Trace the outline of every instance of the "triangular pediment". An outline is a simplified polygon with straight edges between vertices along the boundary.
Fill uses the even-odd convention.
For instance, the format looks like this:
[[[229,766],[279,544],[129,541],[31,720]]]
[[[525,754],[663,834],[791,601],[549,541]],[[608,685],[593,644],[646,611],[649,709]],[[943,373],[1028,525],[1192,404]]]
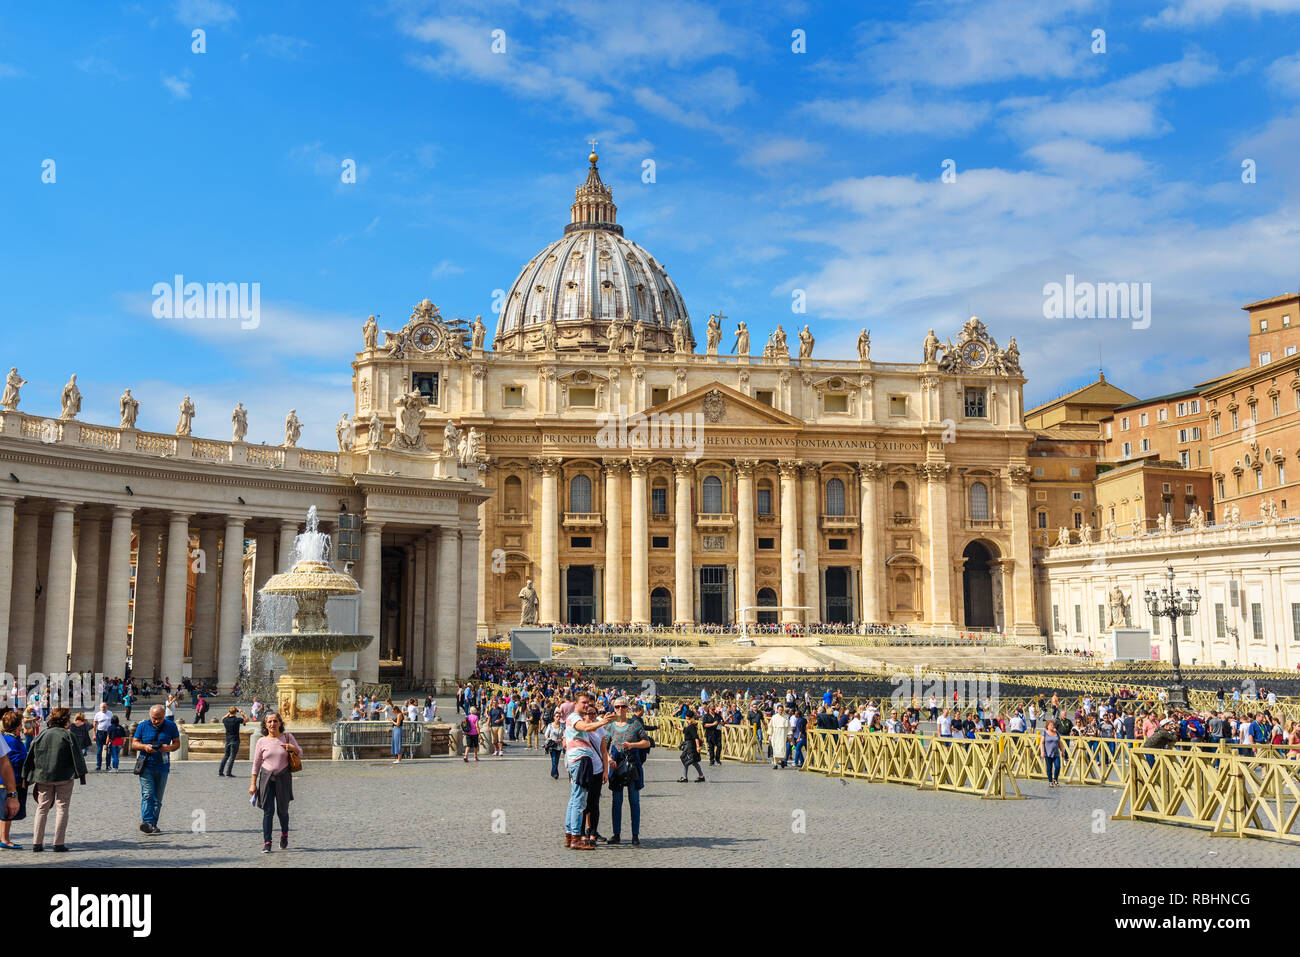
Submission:
[[[706,425],[733,428],[757,427],[766,428],[803,428],[804,423],[799,419],[758,401],[723,384],[715,382],[700,387],[660,405],[643,411],[647,414],[703,414]]]

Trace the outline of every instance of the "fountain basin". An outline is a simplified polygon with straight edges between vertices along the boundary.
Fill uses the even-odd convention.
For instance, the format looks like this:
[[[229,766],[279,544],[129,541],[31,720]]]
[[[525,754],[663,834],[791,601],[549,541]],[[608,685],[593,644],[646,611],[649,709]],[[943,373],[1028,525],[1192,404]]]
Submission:
[[[309,632],[289,634],[266,634],[250,636],[253,646],[263,652],[270,652],[285,658],[286,667],[276,686],[278,711],[289,727],[327,728],[337,719],[340,684],[329,665],[340,654],[361,651],[373,641],[370,635]]]

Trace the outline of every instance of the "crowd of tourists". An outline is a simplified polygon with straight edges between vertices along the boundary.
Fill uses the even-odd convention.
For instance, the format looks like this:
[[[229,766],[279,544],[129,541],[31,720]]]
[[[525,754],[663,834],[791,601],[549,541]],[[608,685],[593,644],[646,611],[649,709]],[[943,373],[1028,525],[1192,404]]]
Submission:
[[[614,637],[644,635],[662,635],[667,636],[693,634],[717,635],[742,634],[742,625],[734,623],[703,623],[664,625],[601,622],[584,624],[557,624],[552,626],[554,636],[607,636]],[[743,631],[749,634],[822,634],[907,636],[913,634],[906,625],[862,622],[827,623],[823,622],[797,623],[789,622],[762,621],[745,624]]]

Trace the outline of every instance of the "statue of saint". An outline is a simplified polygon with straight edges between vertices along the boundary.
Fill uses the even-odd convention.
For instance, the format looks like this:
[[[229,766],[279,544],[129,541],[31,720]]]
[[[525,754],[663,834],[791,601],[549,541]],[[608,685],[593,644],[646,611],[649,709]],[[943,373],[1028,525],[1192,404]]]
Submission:
[[[935,334],[933,329],[930,329],[928,334],[924,341],[923,347],[924,351],[924,362],[928,364],[936,362],[940,342]]]
[[[717,355],[718,347],[722,336],[721,325],[718,315],[711,315],[708,320],[706,338],[706,354],[712,356]]]
[[[177,425],[175,429],[175,435],[180,436],[188,436],[192,434],[192,424],[195,413],[195,408],[190,396],[186,395],[180,404],[179,409],[180,414]]]
[[[1085,544],[1091,544],[1093,539],[1091,525],[1085,523],[1080,530],[1080,543]]]
[[[372,449],[379,449],[382,445],[383,426],[378,410],[373,411],[368,424],[368,434],[367,439],[368,447]]]
[[[363,325],[363,338],[365,351],[376,350],[379,328],[374,315],[370,315],[367,320]]]
[[[133,397],[130,388],[126,388],[119,401],[119,409],[121,418],[119,428],[124,429],[135,429],[139,406],[139,401]]]
[[[787,336],[781,324],[778,325],[772,336],[772,342],[774,346],[774,352],[778,354],[783,353],[788,356],[788,347]]]
[[[475,427],[471,427],[463,443],[464,454],[459,464],[469,466],[473,466],[481,450],[482,440],[482,433]]]
[[[684,322],[679,316],[672,325],[674,352],[680,354],[688,351],[688,346],[686,338]]]
[[[233,441],[239,443],[244,442],[248,429],[247,411],[240,401],[232,412],[233,434]]]
[[[76,384],[76,374],[72,374],[69,381],[62,390],[61,399],[62,409],[59,419],[65,421],[74,419],[81,409],[81,394]]]
[[[1007,374],[1021,374],[1020,357],[1019,350],[1014,336],[1010,338],[1007,348],[1002,355],[1002,364]]]
[[[338,448],[340,452],[350,451],[355,437],[355,430],[346,412],[343,412],[336,426],[336,436],[338,444]]]
[[[617,353],[621,344],[621,332],[618,323],[616,319],[611,318],[609,325],[607,326],[606,333],[609,353]]]
[[[0,406],[7,411],[15,411],[20,403],[20,388],[26,384],[28,380],[22,379],[15,366],[11,368],[7,378],[2,400],[0,400]]]
[[[799,359],[811,358],[815,341],[813,336],[810,331],[810,327],[806,324],[799,334],[800,345],[799,350]]]
[[[865,362],[870,361],[870,337],[867,330],[863,329],[858,337],[857,346],[860,361]]]
[[[291,409],[285,420],[285,439],[284,446],[291,448],[296,446],[301,434],[302,426],[296,415],[296,409]]]
[[[549,316],[546,320],[543,327],[543,335],[544,349],[547,351],[556,351],[558,347],[559,332],[557,323],[553,316]]]
[[[452,456],[457,454],[460,436],[460,430],[456,427],[452,421],[448,420],[444,429],[443,449],[442,452],[443,456]]]
[[[1070,532],[1068,527],[1062,526],[1058,528],[1058,534],[1056,542],[1057,547],[1058,546],[1070,545]]]
[[[745,322],[741,320],[735,333],[737,338],[736,342],[735,351],[739,356],[749,356],[750,352],[750,335]]]
[[[486,332],[486,328],[481,315],[476,315],[475,319],[471,327],[471,334],[472,348],[476,350],[483,350]]]
[[[1108,598],[1108,623],[1106,628],[1127,627],[1129,623],[1129,611],[1126,597],[1117,585],[1110,592]]]
[[[633,328],[633,347],[635,352],[642,352],[644,349],[644,325],[642,320],[638,319]]]
[[[538,596],[533,587],[532,580],[528,579],[524,587],[519,593],[521,607],[520,626],[536,626],[538,622]]]

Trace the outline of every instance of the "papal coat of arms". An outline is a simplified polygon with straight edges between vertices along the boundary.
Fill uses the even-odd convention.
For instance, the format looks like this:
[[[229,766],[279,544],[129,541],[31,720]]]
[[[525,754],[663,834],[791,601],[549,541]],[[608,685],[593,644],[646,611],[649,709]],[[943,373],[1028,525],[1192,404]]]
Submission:
[[[702,405],[705,420],[710,423],[717,423],[721,421],[725,413],[727,405],[725,397],[721,391],[714,389],[707,393],[703,398]]]

